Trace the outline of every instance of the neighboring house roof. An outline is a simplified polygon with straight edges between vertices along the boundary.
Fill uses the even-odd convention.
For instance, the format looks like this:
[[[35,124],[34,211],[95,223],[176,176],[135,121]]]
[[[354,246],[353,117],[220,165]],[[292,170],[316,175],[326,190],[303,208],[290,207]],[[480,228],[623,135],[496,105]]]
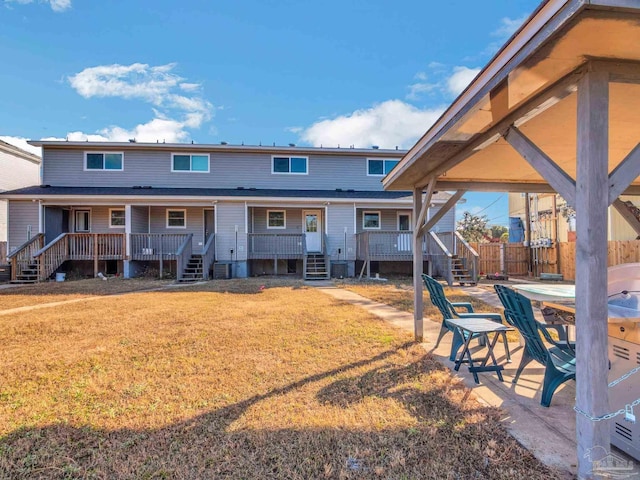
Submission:
[[[98,196],[121,197],[235,197],[239,199],[250,198],[295,198],[306,199],[401,200],[412,201],[411,192],[387,191],[362,191],[338,189],[334,190],[305,190],[271,189],[239,188],[234,189],[222,188],[173,188],[151,187],[78,187],[32,186],[11,191],[3,192],[0,197],[19,197],[24,196],[30,198],[63,197],[89,197]],[[445,192],[440,192],[434,195],[432,201],[444,202],[451,196]]]
[[[179,151],[236,152],[246,153],[295,154],[331,155],[381,157],[403,157],[408,150],[398,149],[360,148],[342,147],[301,147],[293,145],[287,146],[246,145],[212,144],[157,143],[121,142],[85,142],[63,141],[42,141],[29,141],[30,145],[51,149],[93,149],[124,150],[146,150]]]
[[[6,142],[0,140],[0,151],[13,155],[36,164],[40,164],[42,159],[38,156]]]

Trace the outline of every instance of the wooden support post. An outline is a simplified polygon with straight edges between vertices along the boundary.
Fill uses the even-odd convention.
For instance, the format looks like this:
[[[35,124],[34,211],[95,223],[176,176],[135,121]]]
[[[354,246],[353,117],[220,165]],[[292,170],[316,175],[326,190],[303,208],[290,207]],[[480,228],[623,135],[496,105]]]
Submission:
[[[576,269],[576,408],[592,416],[600,416],[609,412],[608,392],[607,259],[607,229],[602,227],[607,224],[608,190],[605,186],[608,181],[609,77],[607,72],[588,72],[578,83],[577,127],[577,173],[575,206],[577,214]],[[578,476],[585,479],[597,478],[592,471],[593,462],[601,460],[610,450],[610,421],[593,421],[578,412],[576,420]]]
[[[98,253],[98,234],[94,233],[93,236],[93,246],[94,268],[94,277],[97,277],[99,268],[98,263],[99,258]]]
[[[637,235],[640,235],[640,221],[636,218],[635,214],[630,211],[627,207],[623,201],[618,198],[614,201],[612,205],[629,225],[633,228]]]
[[[163,248],[163,235],[162,233],[159,237],[159,275],[161,280],[163,277],[163,253],[164,255]]]
[[[414,337],[417,342],[423,342],[423,281],[421,276],[423,271],[422,235],[417,234],[421,228],[421,223],[416,223],[414,228],[413,243],[413,272],[414,294]],[[422,192],[422,188],[415,188],[413,192],[413,218],[419,220],[421,216],[420,212],[427,208],[430,201],[431,195],[435,181],[429,183],[431,188],[428,191],[425,199],[427,206],[425,207],[423,203]]]

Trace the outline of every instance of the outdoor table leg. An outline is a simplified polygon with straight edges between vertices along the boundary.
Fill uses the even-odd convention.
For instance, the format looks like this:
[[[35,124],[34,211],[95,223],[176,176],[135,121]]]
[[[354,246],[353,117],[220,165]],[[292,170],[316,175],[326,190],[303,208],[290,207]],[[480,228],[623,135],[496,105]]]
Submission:
[[[495,332],[493,338],[491,342],[487,342],[488,350],[486,355],[481,364],[481,367],[486,367],[486,366],[490,357],[493,363],[493,366],[497,367],[496,373],[500,381],[504,381],[502,375],[501,371],[503,366],[498,365],[497,360],[494,354],[494,349],[497,342],[500,336],[500,332]]]

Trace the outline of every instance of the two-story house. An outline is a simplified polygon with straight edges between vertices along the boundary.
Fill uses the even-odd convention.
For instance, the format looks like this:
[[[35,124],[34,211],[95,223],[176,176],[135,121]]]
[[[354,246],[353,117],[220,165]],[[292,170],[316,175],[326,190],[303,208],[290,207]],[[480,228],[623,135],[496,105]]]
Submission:
[[[40,168],[41,160],[38,156],[28,152],[15,146],[0,140],[0,171],[3,172],[0,176],[0,193],[31,185],[38,184],[40,180]],[[7,201],[0,198],[0,242],[7,242]],[[0,264],[4,262],[4,258],[0,258]],[[35,235],[38,230],[34,230]]]
[[[410,192],[383,192],[380,180],[394,167],[405,152],[400,150],[187,144],[35,141],[30,143],[43,148],[43,184],[3,193],[9,204],[9,243],[16,281],[44,280],[60,269],[79,269],[134,277],[146,269],[175,275],[179,280],[231,276],[241,277],[266,274],[295,274],[308,278],[329,278],[332,263],[335,276],[353,276],[364,270],[369,273],[411,272],[412,250],[412,201]],[[452,209],[436,224],[436,231],[453,232],[455,215]],[[446,202],[450,195],[443,192],[433,197],[430,215]]]

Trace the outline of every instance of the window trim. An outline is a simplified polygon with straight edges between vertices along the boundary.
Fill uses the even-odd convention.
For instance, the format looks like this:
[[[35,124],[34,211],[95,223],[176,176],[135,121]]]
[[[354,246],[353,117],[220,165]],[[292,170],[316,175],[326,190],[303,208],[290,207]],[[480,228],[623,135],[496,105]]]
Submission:
[[[267,229],[271,230],[272,229],[281,229],[279,230],[286,229],[287,218],[286,211],[287,210],[281,209],[269,209],[267,210],[266,219],[266,225]],[[271,212],[279,212],[283,213],[284,221],[284,222],[283,226],[270,226],[269,221],[270,220],[269,216]]]
[[[171,169],[171,173],[184,173],[203,174],[210,173],[211,168],[210,167],[211,158],[209,153],[201,153],[179,152],[171,152],[171,163],[170,165]],[[187,156],[187,154],[190,158],[190,170],[174,170],[174,157],[177,156]],[[196,171],[192,169],[192,156],[207,156],[207,171]]]
[[[123,229],[126,228],[126,210],[123,208],[109,208],[109,228],[119,229]],[[122,211],[124,214],[125,224],[123,225],[113,225],[112,222],[112,212],[114,211]]]
[[[91,172],[120,172],[124,171],[125,156],[123,151],[84,151],[84,161],[83,170]],[[104,154],[120,154],[122,158],[121,167],[120,169],[105,169],[104,167],[105,163],[105,159]],[[87,158],[88,154],[103,154],[103,168],[99,169],[91,169],[87,168]]]
[[[362,226],[363,230],[381,230],[382,226],[382,222],[381,211],[366,210],[362,212]],[[365,224],[365,218],[367,214],[377,214],[378,216],[378,227],[366,227]]]
[[[72,210],[73,212],[73,233],[91,233],[92,229],[92,217],[93,215],[92,208],[88,207],[79,207]],[[77,212],[88,212],[89,216],[88,217],[88,230],[77,231]]]
[[[383,177],[387,175],[388,175],[388,173],[384,173],[385,167],[385,162],[390,161],[396,162],[396,166],[400,161],[400,159],[386,158],[367,158],[366,161],[366,170],[367,176],[379,177]],[[370,161],[382,161],[383,163],[383,173],[381,174],[374,174],[370,173]]]
[[[166,208],[166,214],[165,212],[166,220],[166,225],[165,225],[167,229],[186,229],[187,227],[187,210],[185,209],[173,208]],[[170,226],[169,223],[169,212],[179,212],[183,212],[184,216],[184,226]]]
[[[309,175],[309,157],[302,155],[271,155],[271,174],[278,175]],[[291,172],[291,158],[301,158],[305,159],[305,173],[299,172]],[[275,158],[289,158],[289,172],[275,172]]]

